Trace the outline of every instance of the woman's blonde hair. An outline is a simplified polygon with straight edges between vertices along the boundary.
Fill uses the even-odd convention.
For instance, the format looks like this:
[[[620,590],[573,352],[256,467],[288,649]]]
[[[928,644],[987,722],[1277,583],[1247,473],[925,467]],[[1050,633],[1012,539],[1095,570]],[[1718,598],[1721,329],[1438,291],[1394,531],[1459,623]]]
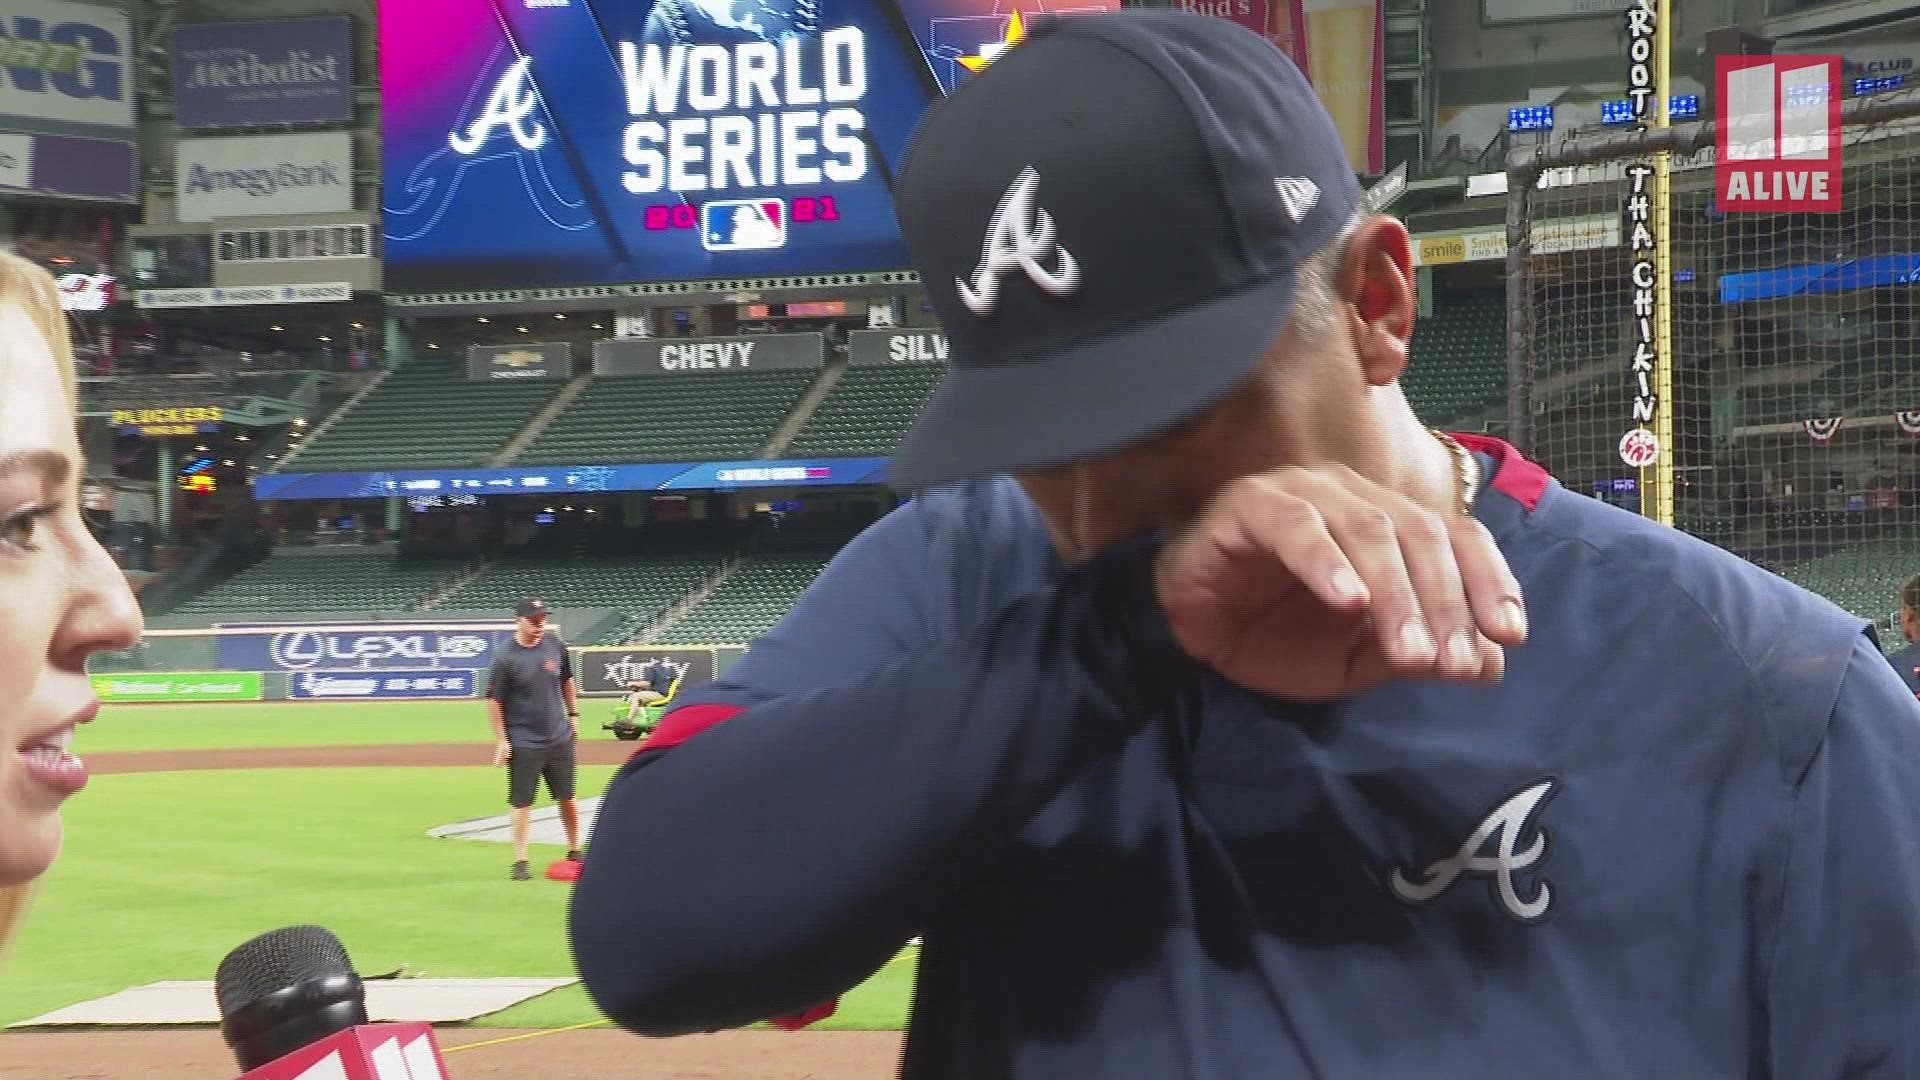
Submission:
[[[60,374],[71,411],[77,404],[73,355],[64,314],[59,304],[57,287],[52,277],[39,267],[12,253],[0,249],[0,308],[17,303],[43,335]],[[33,882],[16,886],[0,887],[0,964],[4,963],[7,947],[25,916],[34,888]]]

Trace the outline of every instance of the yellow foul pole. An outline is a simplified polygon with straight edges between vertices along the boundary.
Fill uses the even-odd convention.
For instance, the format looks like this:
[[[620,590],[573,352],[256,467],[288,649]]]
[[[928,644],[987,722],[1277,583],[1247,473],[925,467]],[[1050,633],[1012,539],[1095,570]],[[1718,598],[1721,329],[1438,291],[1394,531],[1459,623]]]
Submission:
[[[1650,467],[1641,469],[1643,513],[1649,513],[1660,523],[1671,526],[1675,520],[1675,473],[1676,449],[1673,414],[1672,253],[1671,218],[1671,152],[1663,150],[1655,156],[1651,213],[1654,242],[1655,299],[1655,356],[1654,363],[1655,409],[1652,428],[1660,453]],[[1653,49],[1654,79],[1653,129],[1662,131],[1670,127],[1672,34],[1672,9],[1677,0],[1654,0],[1656,15]]]

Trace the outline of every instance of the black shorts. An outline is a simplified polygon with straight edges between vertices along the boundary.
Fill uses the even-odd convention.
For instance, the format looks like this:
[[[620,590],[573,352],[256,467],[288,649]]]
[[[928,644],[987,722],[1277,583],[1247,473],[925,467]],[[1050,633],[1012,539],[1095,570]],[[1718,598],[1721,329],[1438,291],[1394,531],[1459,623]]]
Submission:
[[[535,800],[539,784],[543,777],[550,796],[557,801],[572,800],[575,796],[575,779],[577,760],[574,744],[568,744],[542,749],[514,748],[509,759],[509,806],[516,808],[530,807]]]

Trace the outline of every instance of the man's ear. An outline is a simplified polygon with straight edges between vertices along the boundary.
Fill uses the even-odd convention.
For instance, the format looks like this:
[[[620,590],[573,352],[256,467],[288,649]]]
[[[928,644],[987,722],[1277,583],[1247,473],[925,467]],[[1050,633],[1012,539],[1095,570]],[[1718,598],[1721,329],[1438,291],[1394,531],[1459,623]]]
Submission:
[[[1408,351],[1417,309],[1410,241],[1404,225],[1397,219],[1377,215],[1358,227],[1350,239],[1340,278],[1340,293],[1350,306],[1349,329],[1368,384],[1383,386],[1400,377],[1408,363]]]

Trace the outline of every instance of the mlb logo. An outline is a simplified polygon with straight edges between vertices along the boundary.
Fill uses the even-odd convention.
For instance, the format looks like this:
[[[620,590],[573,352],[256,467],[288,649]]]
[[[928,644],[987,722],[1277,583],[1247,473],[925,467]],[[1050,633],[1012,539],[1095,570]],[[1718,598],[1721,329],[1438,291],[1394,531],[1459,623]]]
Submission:
[[[1716,202],[1722,212],[1803,212],[1836,213],[1842,209],[1840,56],[1722,56],[1717,59]]]
[[[702,204],[700,227],[703,248],[711,252],[770,250],[784,248],[787,243],[787,215],[784,199],[720,200]]]

